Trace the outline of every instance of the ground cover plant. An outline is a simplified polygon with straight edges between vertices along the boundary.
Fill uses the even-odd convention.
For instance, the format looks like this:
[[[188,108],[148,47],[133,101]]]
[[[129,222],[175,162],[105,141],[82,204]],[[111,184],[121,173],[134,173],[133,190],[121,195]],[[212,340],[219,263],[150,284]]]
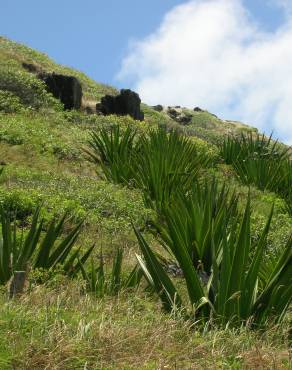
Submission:
[[[0,354],[0,368],[5,369],[36,369],[53,368],[57,370],[66,370],[87,368],[92,369],[108,368],[113,369],[151,369],[176,367],[182,369],[212,368],[219,369],[268,369],[272,366],[277,369],[289,369],[291,362],[289,355],[288,324],[269,327],[265,332],[250,331],[243,327],[236,330],[230,327],[222,329],[208,327],[204,330],[197,330],[193,322],[176,319],[170,315],[166,315],[161,311],[158,303],[144,294],[110,296],[103,299],[96,299],[92,294],[85,294],[80,289],[80,283],[76,281],[59,281],[51,286],[42,285],[19,300],[7,301],[4,295],[0,295],[0,327],[1,331]]]

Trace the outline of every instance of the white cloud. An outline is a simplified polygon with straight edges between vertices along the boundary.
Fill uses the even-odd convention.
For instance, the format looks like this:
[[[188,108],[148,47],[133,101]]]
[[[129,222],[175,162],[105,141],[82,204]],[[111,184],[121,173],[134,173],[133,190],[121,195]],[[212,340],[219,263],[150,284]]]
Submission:
[[[269,0],[276,5],[285,9],[286,11],[291,12],[292,10],[292,5],[291,0]]]
[[[240,0],[193,0],[174,8],[166,15],[158,29],[148,37],[133,44],[127,56],[123,61],[119,76],[120,80],[131,81],[134,89],[139,92],[144,102],[151,104],[180,105],[191,107],[200,106],[227,119],[237,119],[255,126],[268,133],[272,130],[287,143],[292,143],[292,23],[288,11],[286,22],[274,33],[263,33],[254,22]],[[273,0],[283,5],[291,3],[284,0]]]

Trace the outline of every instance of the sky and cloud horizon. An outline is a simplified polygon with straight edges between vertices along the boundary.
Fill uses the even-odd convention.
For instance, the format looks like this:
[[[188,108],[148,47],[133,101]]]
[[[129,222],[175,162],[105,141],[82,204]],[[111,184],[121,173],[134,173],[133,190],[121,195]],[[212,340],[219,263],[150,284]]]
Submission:
[[[141,96],[147,104],[179,105],[189,107],[199,106],[226,119],[238,120],[256,127],[268,134],[272,132],[287,144],[292,144],[292,2],[284,0],[268,0],[270,6],[281,7],[284,12],[284,20],[274,31],[266,31],[252,14],[244,1],[238,0],[190,0],[176,6],[167,12],[158,28],[153,32],[140,40],[132,41],[127,54],[124,58],[119,72],[116,77],[120,81],[128,82]]]

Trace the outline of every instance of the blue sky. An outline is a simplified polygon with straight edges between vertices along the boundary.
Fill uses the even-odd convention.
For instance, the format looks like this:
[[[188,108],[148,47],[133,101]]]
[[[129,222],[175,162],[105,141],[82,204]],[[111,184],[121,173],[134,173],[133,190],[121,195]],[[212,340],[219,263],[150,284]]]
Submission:
[[[51,0],[47,1],[33,0],[26,1],[20,0],[2,0],[0,16],[0,33],[16,41],[21,42],[46,53],[58,62],[82,70],[98,81],[116,85],[120,83],[115,78],[122,60],[128,49],[128,45],[131,40],[139,39],[153,32],[159,25],[164,15],[175,6],[187,2],[180,0],[73,0]],[[244,1],[251,13],[264,29],[275,30],[283,20],[284,12],[278,7],[274,6],[265,0],[248,0]]]
[[[263,82],[270,76],[274,66],[269,65],[261,71],[256,62],[259,58],[268,59],[274,58],[266,50],[275,49],[275,44],[281,51],[283,41],[290,33],[284,34],[292,18],[288,9],[290,0],[194,0],[190,1],[176,0],[60,0],[41,1],[37,0],[2,0],[0,16],[0,33],[16,41],[21,42],[46,53],[57,62],[79,69],[98,81],[121,87],[131,87],[139,92],[143,100],[149,103],[178,104],[189,106],[201,105],[205,108],[228,119],[242,120],[254,125],[267,132],[273,130],[286,142],[292,142],[291,122],[281,125],[280,121],[290,113],[290,102],[283,106],[283,101],[288,101],[290,92],[286,87],[284,78],[278,76],[270,87]],[[231,66],[224,69],[220,63],[205,71],[206,75],[197,87],[195,77],[184,83],[186,70],[193,77],[199,70],[190,67],[189,60],[196,62],[201,56],[194,45],[199,41],[193,37],[189,39],[189,45],[183,40],[188,37],[184,29],[186,23],[194,24],[193,34],[198,33],[203,27],[204,33],[200,36],[203,40],[215,23],[218,17],[222,17],[223,23],[218,25],[219,35],[225,20],[231,24],[236,21],[222,36],[218,42],[222,42],[222,52],[214,56],[210,51],[217,43],[211,37],[209,50],[203,52],[206,58],[220,59],[227,55]],[[241,66],[233,71],[232,66],[237,64],[237,56],[232,52],[239,47],[242,53],[249,56]],[[208,78],[214,71],[214,76],[222,75],[220,89],[210,89]],[[168,94],[170,88],[166,81],[170,81],[174,87],[176,79],[180,79],[177,93]],[[177,37],[176,43],[168,44],[168,32],[174,32]],[[224,83],[230,79],[236,82],[239,75],[247,76],[245,83],[238,79],[238,84]],[[271,96],[263,97],[269,88],[278,92]],[[207,20],[199,29],[199,13]],[[262,74],[262,79],[255,78],[258,68]],[[237,34],[236,39],[229,43],[232,33]],[[179,51],[185,58],[176,55],[177,44]],[[214,95],[221,96],[220,102]],[[255,98],[253,91],[259,92]],[[275,41],[274,34],[280,39]],[[259,43],[261,47],[254,51]],[[284,52],[283,57],[289,59]],[[280,89],[273,89],[275,85]],[[248,87],[246,81],[250,81]]]
[[[30,46],[46,53],[58,62],[83,71],[98,81],[116,85],[115,76],[119,69],[121,61],[127,50],[129,41],[133,39],[140,38],[152,32],[159,24],[164,14],[174,6],[184,2],[179,0],[57,0],[41,1],[37,0],[1,0],[0,23],[1,34]]]

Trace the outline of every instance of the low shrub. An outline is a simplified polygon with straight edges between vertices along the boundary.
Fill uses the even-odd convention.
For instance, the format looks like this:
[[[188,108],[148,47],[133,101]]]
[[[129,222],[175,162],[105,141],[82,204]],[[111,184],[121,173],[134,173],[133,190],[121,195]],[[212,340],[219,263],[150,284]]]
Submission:
[[[18,70],[5,65],[0,68],[0,90],[7,91],[13,94],[19,98],[21,104],[37,109],[51,107],[57,110],[61,110],[63,108],[60,102],[57,100],[50,94],[46,90],[46,86],[44,82],[38,79],[33,75],[27,72]]]
[[[14,113],[21,112],[24,108],[24,107],[21,102],[20,98],[13,93],[9,91],[6,91],[0,90],[0,111],[1,111],[5,113]]]

